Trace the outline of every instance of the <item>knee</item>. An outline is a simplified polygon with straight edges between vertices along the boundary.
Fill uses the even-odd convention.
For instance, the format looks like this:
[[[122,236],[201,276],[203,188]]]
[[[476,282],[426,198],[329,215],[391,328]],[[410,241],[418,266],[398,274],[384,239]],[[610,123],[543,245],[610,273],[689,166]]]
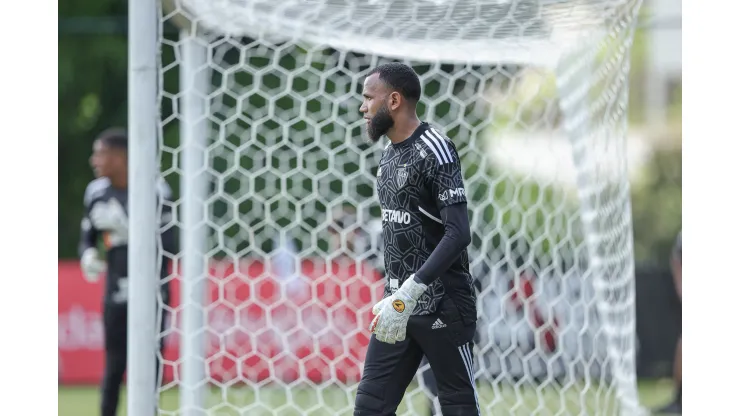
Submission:
[[[355,403],[354,416],[373,416],[382,415],[385,406],[384,393],[384,386],[376,382],[362,380],[358,387]]]
[[[456,392],[448,394],[439,393],[439,400],[442,413],[446,416],[464,416],[479,415],[480,413],[475,393],[471,392]]]

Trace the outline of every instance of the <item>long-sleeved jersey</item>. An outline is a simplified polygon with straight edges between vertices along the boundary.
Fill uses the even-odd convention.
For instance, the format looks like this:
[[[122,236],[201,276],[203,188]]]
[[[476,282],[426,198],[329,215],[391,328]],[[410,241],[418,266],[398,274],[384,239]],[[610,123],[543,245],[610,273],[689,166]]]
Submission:
[[[455,146],[449,139],[426,123],[422,123],[409,138],[397,144],[389,144],[384,150],[377,173],[377,191],[382,211],[382,222],[385,270],[388,281],[386,285],[386,296],[396,289],[414,272],[420,280],[428,284],[428,288],[420,298],[413,313],[417,315],[434,314],[445,295],[452,300],[464,321],[468,323],[476,320],[476,297],[468,263],[467,245],[471,236],[465,207],[467,202],[458,155]]]
[[[101,239],[105,250],[107,265],[104,298],[105,304],[126,304],[128,296],[128,190],[113,187],[107,178],[98,178],[88,184],[84,197],[84,214],[81,224],[81,238],[79,250],[81,255],[87,248],[98,248]],[[171,209],[167,204],[162,204],[160,220],[162,229],[160,235],[163,252],[174,254],[176,249],[176,240]],[[158,185],[159,196],[166,200],[171,199],[171,190],[165,182],[161,181]],[[167,259],[163,253],[161,264],[161,278],[167,277],[168,273]],[[167,283],[161,285],[163,300],[166,304],[169,300],[169,289]]]

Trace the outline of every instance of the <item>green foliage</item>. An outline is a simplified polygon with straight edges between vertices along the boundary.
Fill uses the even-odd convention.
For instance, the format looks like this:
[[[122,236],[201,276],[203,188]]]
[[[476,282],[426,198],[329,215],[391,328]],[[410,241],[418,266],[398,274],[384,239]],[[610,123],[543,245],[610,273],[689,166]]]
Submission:
[[[269,186],[284,195],[300,188],[306,195],[319,195],[315,199],[294,197],[286,202],[256,200],[240,201],[236,204],[223,200],[213,201],[211,215],[218,217],[238,216],[252,227],[276,210],[287,214],[275,222],[285,226],[298,205],[312,204],[310,210],[305,208],[302,223],[309,230],[320,225],[313,212],[325,212],[331,202],[324,200],[323,196],[342,194],[347,186],[361,200],[372,196],[372,186],[355,177],[376,162],[372,153],[356,158],[339,156],[348,152],[364,151],[366,147],[360,143],[354,149],[344,146],[346,136],[359,137],[359,131],[350,130],[345,123],[326,123],[329,116],[349,117],[359,103],[350,100],[346,107],[333,105],[357,87],[348,74],[367,69],[371,62],[355,58],[356,63],[318,81],[310,72],[294,77],[291,85],[284,84],[276,74],[269,72],[256,76],[252,70],[242,68],[231,72],[231,82],[239,86],[258,85],[243,97],[244,114],[235,119],[233,114],[213,114],[212,126],[239,126],[226,134],[234,148],[213,159],[213,172],[223,179],[212,183],[227,195],[237,195],[252,185],[251,194],[261,194],[275,178],[267,169],[295,172]],[[488,238],[487,246],[507,251],[499,243],[504,240],[523,240],[545,254],[553,251],[566,235],[573,235],[579,224],[575,221],[573,204],[557,188],[490,170],[480,151],[484,130],[493,126],[537,128],[539,123],[558,114],[553,76],[547,72],[500,66],[473,68],[456,65],[416,65],[415,69],[425,77],[424,100],[418,111],[423,118],[440,121],[449,128],[448,134],[455,139],[462,157],[472,205],[477,206],[479,221],[473,227],[480,246]],[[74,257],[85,186],[93,178],[88,162],[92,140],[104,128],[127,123],[127,44],[125,35],[72,35],[60,33],[58,114],[59,118],[59,257]],[[179,196],[179,119],[171,117],[179,84],[177,67],[173,66],[163,75],[164,89],[170,93],[162,101],[163,137],[162,169],[175,194]],[[288,73],[305,64],[321,73],[328,67],[342,66],[337,60],[353,61],[334,51],[295,47],[278,57],[264,47],[254,46],[246,53],[248,66],[261,69],[276,62]],[[60,17],[123,16],[126,12],[126,2],[69,0],[60,4]],[[643,219],[642,206],[648,193],[670,193],[659,184],[634,186],[635,228],[644,232],[660,222]],[[323,92],[306,101],[302,119],[287,121],[279,118],[297,111],[298,104],[287,95],[274,99],[276,113],[267,115],[268,96],[291,90],[305,97],[318,88]],[[645,52],[645,33],[638,32],[632,52],[634,80],[640,81]],[[299,158],[283,158],[279,153],[290,154],[291,150],[265,151],[280,145],[283,125],[290,125],[289,139],[302,153]],[[507,100],[482,103],[461,101],[490,86]],[[340,175],[326,175],[319,180],[300,173],[309,158],[318,172],[335,171]],[[174,42],[162,46],[162,59],[166,67],[175,59]],[[634,112],[639,114],[639,85],[633,83],[631,92]],[[640,235],[637,247],[643,252],[658,244]],[[213,85],[227,85],[224,73],[214,71]],[[236,97],[223,97],[225,107],[236,108]],[[239,63],[238,47],[233,57],[224,57],[224,62]],[[450,90],[459,100],[440,99]],[[496,111],[478,111],[481,105],[493,105]],[[254,180],[245,179],[242,172],[256,172]],[[671,223],[663,225],[666,235],[674,233]],[[235,236],[239,229],[230,226],[225,233]],[[351,161],[340,166],[334,163],[339,159]]]
[[[467,184],[469,207],[473,212],[471,225],[473,237],[472,246],[487,258],[497,261],[506,258],[510,267],[521,267],[524,261],[540,270],[545,267],[560,266],[563,259],[572,258],[579,239],[581,226],[576,202],[566,194],[564,190],[554,184],[545,184],[533,179],[498,171],[480,160],[480,154],[463,158],[462,162]]]
[[[60,33],[58,47],[61,52],[58,57],[59,180],[59,258],[76,257],[76,244],[79,234],[79,223],[82,213],[82,203],[85,186],[93,177],[88,161],[93,140],[100,131],[111,126],[126,124],[127,112],[127,44],[125,35],[105,35],[87,36],[67,35]],[[60,3],[59,17],[126,15],[126,2],[107,0],[93,2],[81,0],[68,0]]]
[[[673,143],[657,149],[638,180],[632,186],[632,205],[635,242],[635,256],[638,261],[651,260],[666,263],[668,259],[677,234],[681,227],[682,197],[682,157],[680,143],[681,137],[679,133],[671,138]]]

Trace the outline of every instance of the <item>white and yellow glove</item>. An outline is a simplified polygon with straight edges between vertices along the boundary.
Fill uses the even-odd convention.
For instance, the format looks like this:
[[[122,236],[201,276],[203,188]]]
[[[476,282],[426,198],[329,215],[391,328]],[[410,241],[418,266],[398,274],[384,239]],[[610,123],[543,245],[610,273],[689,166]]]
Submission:
[[[107,268],[106,262],[102,260],[98,256],[98,250],[92,247],[85,250],[82,255],[80,264],[85,280],[92,283],[97,281],[101,273],[105,272]]]
[[[379,341],[391,344],[405,340],[408,321],[417,304],[417,299],[427,290],[427,285],[415,282],[414,275],[410,275],[396,292],[380,301],[373,307],[372,311],[375,316],[370,326],[370,331],[375,334]]]

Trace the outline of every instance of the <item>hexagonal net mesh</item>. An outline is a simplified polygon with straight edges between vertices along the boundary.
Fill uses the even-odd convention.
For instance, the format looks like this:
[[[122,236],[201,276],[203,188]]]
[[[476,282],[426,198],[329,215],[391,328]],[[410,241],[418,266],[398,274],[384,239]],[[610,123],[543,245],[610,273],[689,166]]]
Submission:
[[[635,414],[638,410],[634,366],[634,306],[632,238],[625,144],[629,57],[639,0],[401,1],[311,0],[295,1],[227,0],[166,0],[161,15],[161,162],[165,177],[178,196],[172,201],[183,243],[171,275],[173,298],[169,311],[159,415],[350,415],[363,364],[372,305],[382,297],[383,265],[374,179],[382,147],[366,143],[360,112],[362,81],[371,68],[395,59],[412,65],[423,81],[419,117],[438,126],[456,143],[463,166],[473,238],[469,249],[474,276],[480,285],[478,333],[475,350],[475,375],[483,414]],[[425,414],[435,403],[422,369],[407,391],[397,414]]]

